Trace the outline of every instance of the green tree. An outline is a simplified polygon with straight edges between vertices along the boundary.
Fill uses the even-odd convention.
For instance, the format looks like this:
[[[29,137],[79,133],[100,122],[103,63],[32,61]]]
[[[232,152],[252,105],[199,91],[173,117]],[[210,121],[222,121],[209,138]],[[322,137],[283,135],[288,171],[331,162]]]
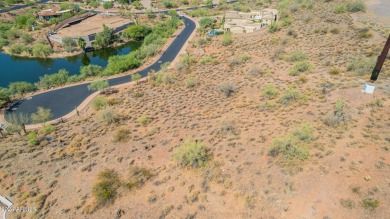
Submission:
[[[4,106],[3,105],[9,102],[10,102],[11,99],[10,94],[8,90],[9,89],[4,88],[0,88],[0,108]]]
[[[211,0],[206,0],[205,3],[208,8],[212,8],[213,6],[213,1]]]
[[[49,88],[63,85],[67,83],[69,76],[69,72],[64,69],[60,69],[58,73],[52,74],[50,75],[46,74],[42,77],[40,77],[38,84],[39,87],[47,89]]]
[[[85,51],[86,45],[87,44],[85,40],[86,39],[84,39],[80,37],[79,39],[78,37],[77,44],[78,46]]]
[[[95,43],[97,46],[98,47],[103,48],[108,47],[111,43],[114,37],[113,31],[110,28],[103,24],[103,32],[97,34],[95,38]]]
[[[88,87],[89,90],[94,91],[101,91],[108,87],[109,87],[109,82],[105,80],[100,80],[102,81],[95,81],[91,83]]]
[[[133,39],[139,41],[143,39],[149,34],[152,32],[152,28],[149,27],[144,25],[131,25],[133,26],[129,26],[125,31],[125,36],[131,39]]]
[[[75,43],[71,37],[64,37],[62,40],[63,43],[67,52],[72,52],[73,50],[74,45],[75,47]]]
[[[12,94],[16,94],[23,95],[25,93],[30,92],[36,90],[36,88],[33,84],[26,82],[13,82],[9,84],[9,89],[8,89]]]
[[[26,125],[29,121],[29,119],[28,115],[20,113],[19,114],[13,113],[12,113],[8,115],[7,114],[6,119],[9,123],[8,128],[7,126],[6,130],[12,133],[17,132],[19,136],[20,134],[21,136],[21,132],[27,133],[25,127],[25,123]]]
[[[47,109],[42,107],[38,107],[37,110],[37,112],[32,114],[31,117],[31,121],[32,119],[33,123],[43,123],[45,125],[46,122],[50,120],[53,116],[53,115],[50,109]]]
[[[100,66],[96,65],[86,65],[88,66],[83,66],[80,68],[80,72],[81,76],[85,78],[87,77],[91,77],[99,75],[103,70],[104,69]]]

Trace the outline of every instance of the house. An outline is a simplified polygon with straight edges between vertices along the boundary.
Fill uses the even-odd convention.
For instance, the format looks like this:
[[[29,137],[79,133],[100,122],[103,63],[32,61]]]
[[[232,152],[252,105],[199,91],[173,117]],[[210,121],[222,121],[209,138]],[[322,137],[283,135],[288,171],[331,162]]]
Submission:
[[[53,18],[58,17],[59,17],[64,13],[70,12],[70,10],[60,10],[62,9],[57,7],[55,8],[49,9],[38,12],[38,16],[39,20],[43,20],[48,21]]]
[[[257,31],[272,23],[277,21],[279,16],[277,9],[264,9],[259,11],[253,11],[246,13],[235,11],[230,11],[226,12],[225,19],[224,27],[223,27],[225,31],[229,31],[233,33],[248,33]]]

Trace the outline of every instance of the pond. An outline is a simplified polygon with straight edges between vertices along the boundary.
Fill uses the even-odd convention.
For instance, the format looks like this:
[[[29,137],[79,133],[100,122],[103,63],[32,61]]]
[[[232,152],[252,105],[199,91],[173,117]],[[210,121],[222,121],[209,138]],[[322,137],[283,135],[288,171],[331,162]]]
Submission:
[[[69,57],[61,58],[40,58],[18,57],[2,53],[0,53],[0,87],[7,87],[10,82],[22,81],[26,81],[31,83],[38,82],[40,77],[46,74],[51,74],[56,73],[61,69],[66,69],[69,73],[69,75],[79,74],[80,67],[91,64],[102,66],[106,66],[108,62],[108,57],[115,55],[125,55],[137,49],[141,46],[142,42],[129,42],[119,47],[111,48],[101,49]]]

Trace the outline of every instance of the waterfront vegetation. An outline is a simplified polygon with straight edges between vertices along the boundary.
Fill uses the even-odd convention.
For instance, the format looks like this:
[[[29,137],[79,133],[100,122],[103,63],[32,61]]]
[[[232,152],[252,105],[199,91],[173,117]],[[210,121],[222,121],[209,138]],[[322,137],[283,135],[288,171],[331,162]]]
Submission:
[[[136,68],[143,64],[148,58],[158,53],[158,52],[166,41],[177,29],[179,27],[180,21],[178,14],[174,11],[169,11],[170,18],[155,26],[151,27],[143,25],[130,26],[129,28],[124,31],[123,37],[128,39],[137,40],[143,40],[141,47],[137,50],[133,51],[129,54],[125,55],[120,55],[109,57],[108,64],[105,68],[95,65],[88,65],[80,68],[80,74],[70,76],[68,71],[64,69],[59,70],[57,73],[43,75],[38,82],[34,84],[26,82],[14,82],[9,84],[8,88],[0,88],[0,107],[4,107],[8,103],[14,98],[23,97],[26,93],[41,89],[48,89],[82,81],[88,78],[108,76],[122,73],[128,70]],[[100,41],[99,46],[104,47],[111,42],[113,36],[111,32],[108,28],[104,28]],[[50,48],[49,46],[43,43],[36,43],[33,48],[33,53],[47,53]],[[70,43],[68,44],[69,50],[74,45]],[[19,50],[23,50],[24,46],[15,48]],[[8,24],[0,24],[0,29]],[[1,36],[0,38],[0,46],[1,44]]]

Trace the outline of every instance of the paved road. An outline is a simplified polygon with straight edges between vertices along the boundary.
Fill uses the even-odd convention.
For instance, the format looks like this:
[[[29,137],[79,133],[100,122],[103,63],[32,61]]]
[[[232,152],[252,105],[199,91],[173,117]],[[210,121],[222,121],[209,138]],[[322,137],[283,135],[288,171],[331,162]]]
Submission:
[[[89,96],[94,92],[88,90],[89,83],[55,90],[35,95],[30,99],[25,99],[15,104],[6,112],[5,117],[7,117],[11,113],[21,113],[30,115],[36,112],[38,106],[51,109],[53,115],[53,119],[59,119],[72,111],[84,101]],[[195,29],[196,25],[193,21],[187,18],[183,17],[185,25],[184,29],[166,50],[159,60],[147,68],[138,72],[144,77],[146,77],[148,72],[152,70],[159,71],[161,63],[172,62]],[[111,87],[112,86],[127,83],[131,81],[131,77],[128,75],[108,80]]]

